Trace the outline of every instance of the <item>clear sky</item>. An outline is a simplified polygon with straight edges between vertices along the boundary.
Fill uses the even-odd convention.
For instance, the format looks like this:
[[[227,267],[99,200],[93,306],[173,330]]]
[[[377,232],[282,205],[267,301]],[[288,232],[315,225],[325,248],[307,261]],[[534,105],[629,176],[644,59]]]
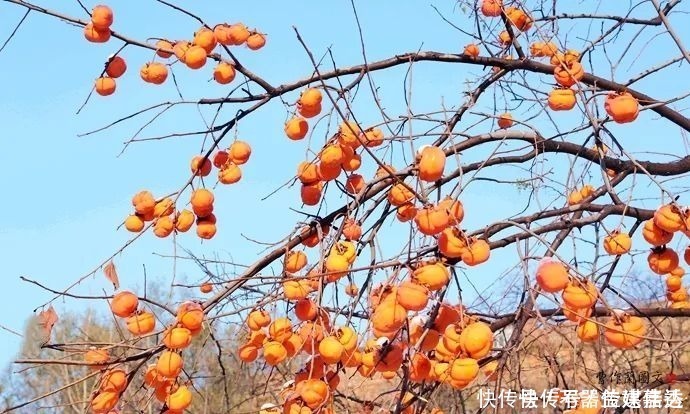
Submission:
[[[5,179],[0,210],[0,276],[4,282],[0,295],[0,325],[19,332],[33,309],[50,299],[52,295],[19,279],[21,275],[60,290],[93,269],[132,236],[117,226],[129,212],[131,195],[148,188],[158,196],[175,191],[189,177],[189,159],[200,150],[200,137],[186,137],[133,144],[118,158],[124,144],[149,118],[144,116],[86,138],[76,136],[149,105],[179,98],[170,78],[161,88],[143,83],[137,74],[139,66],[151,57],[150,51],[129,47],[122,53],[130,69],[118,83],[116,94],[106,98],[94,96],[79,115],[75,115],[107,57],[122,45],[117,39],[100,46],[85,42],[81,29],[33,12],[1,55],[0,116],[2,122],[0,164]],[[241,236],[269,243],[283,239],[301,216],[287,208],[299,208],[299,187],[286,188],[264,201],[259,201],[293,176],[297,164],[305,158],[306,141],[295,143],[284,137],[282,129],[287,112],[278,100],[240,123],[238,137],[251,143],[254,153],[239,184],[216,189],[219,229],[216,239],[202,243],[192,234],[179,236],[178,244],[199,254],[214,254],[243,263],[252,263],[264,249]],[[362,63],[357,29],[349,0],[326,2],[262,2],[261,8],[250,2],[195,2],[189,9],[210,23],[242,21],[268,34],[268,45],[258,53],[240,47],[236,53],[241,62],[276,86],[310,75],[311,65],[292,28],[294,24],[318,59],[331,45],[338,67]],[[427,2],[356,1],[369,61],[419,49],[457,53],[471,40],[444,22]],[[172,239],[161,240],[147,234],[115,259],[123,288],[143,289],[143,264],[152,283],[169,284],[174,274],[196,284],[203,279],[196,267],[158,257],[151,252],[167,255],[174,253]],[[199,25],[191,19],[152,1],[133,3],[121,0],[110,3],[115,11],[115,30],[140,41],[151,37],[190,38]],[[465,82],[482,73],[482,67],[444,64],[415,64],[412,108],[418,112],[436,110],[443,104],[453,108],[464,101]],[[517,212],[515,206],[530,194],[480,181],[462,195],[469,213],[465,228],[475,229],[492,220]],[[677,127],[661,122],[648,110],[634,126],[614,127],[632,151],[656,151],[659,144],[668,145],[667,153],[688,154]],[[653,39],[640,56],[626,56],[616,75],[619,81],[679,53],[666,34]],[[141,137],[202,129],[203,123],[195,106],[187,105],[171,111],[141,133]],[[229,89],[210,82],[212,64],[198,71],[175,69],[184,99],[223,96]],[[374,76],[387,111],[404,115],[403,87],[405,66]],[[498,259],[469,273],[477,287],[484,288],[516,261],[513,247],[497,254]],[[638,89],[661,99],[677,94],[678,86],[688,86],[677,78],[666,76],[639,83]],[[0,6],[0,42],[5,40],[25,10],[3,2]],[[72,292],[81,294],[112,294],[112,288],[99,271]],[[472,31],[470,19],[449,0],[431,2],[457,25]],[[0,366],[12,359],[21,339],[3,330],[0,334]],[[370,102],[363,102],[358,117],[368,124],[382,121]],[[475,111],[488,112],[495,96],[504,110],[503,93],[493,90]],[[86,19],[76,2],[59,2],[60,12]],[[583,48],[575,34],[586,34],[587,26],[569,28],[568,47]],[[56,300],[56,312],[88,306],[85,301]],[[578,124],[580,118],[556,113],[553,117],[560,127]],[[504,179],[513,178],[517,169],[503,168],[496,173]],[[680,37],[690,41],[690,28],[677,24]],[[329,199],[329,210],[338,207],[344,198]],[[242,107],[236,105],[222,112],[225,119]],[[653,10],[635,10],[637,17],[651,17]],[[471,131],[484,132],[493,127],[485,123]],[[104,301],[93,302],[94,307],[105,309]],[[635,32],[629,29],[622,36],[631,37]],[[398,241],[389,252],[399,251]],[[203,108],[207,120],[213,113]],[[292,103],[295,93],[285,98]],[[549,123],[544,130],[554,131]]]

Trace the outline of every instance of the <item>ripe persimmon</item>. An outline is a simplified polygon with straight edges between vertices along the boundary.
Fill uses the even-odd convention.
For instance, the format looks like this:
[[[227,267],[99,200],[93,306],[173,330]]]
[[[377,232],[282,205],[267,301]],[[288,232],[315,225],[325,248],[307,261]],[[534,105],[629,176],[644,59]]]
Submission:
[[[106,73],[109,77],[113,78],[117,78],[121,76],[126,72],[127,66],[125,61],[122,57],[118,56],[113,56],[106,64]]]
[[[184,62],[189,68],[194,69],[199,69],[205,65],[207,60],[207,52],[202,46],[191,45],[184,55]]]
[[[298,111],[300,115],[306,118],[312,118],[320,114],[322,107],[321,103],[320,103],[313,106],[304,105],[302,104],[298,104]]]
[[[302,92],[299,98],[298,103],[300,105],[313,107],[314,106],[321,104],[322,100],[322,95],[319,89],[313,88],[308,88]]]
[[[156,236],[162,238],[168,237],[172,233],[175,228],[174,220],[169,216],[162,216],[164,217],[157,218],[154,223],[154,227],[153,231]]]
[[[213,290],[213,286],[211,283],[207,282],[206,282],[200,285],[200,291],[203,293],[209,293]]]
[[[179,232],[186,232],[191,228],[194,223],[195,219],[194,214],[190,211],[185,209],[177,213],[175,220],[175,229]]]
[[[211,163],[210,159],[204,157],[200,155],[192,157],[191,164],[191,170],[194,175],[204,177],[209,175],[211,171],[212,167],[212,163]]]
[[[84,35],[86,39],[90,42],[95,43],[105,43],[110,39],[111,35],[111,31],[108,29],[98,29],[94,27],[92,23],[88,23],[84,28]]]
[[[174,326],[167,329],[164,333],[163,340],[163,344],[169,349],[183,349],[187,347],[191,344],[192,338],[191,332],[189,329],[182,327],[174,327]]]
[[[215,217],[212,213],[207,216],[198,218],[196,224],[196,232],[199,237],[203,239],[210,239],[214,237],[217,231],[217,228],[215,220]]]
[[[152,215],[155,209],[156,201],[151,192],[146,190],[143,190],[134,195],[132,199],[132,204],[137,214],[139,214],[143,216]]]
[[[504,113],[499,116],[498,121],[498,126],[502,129],[506,129],[510,128],[513,124],[513,119],[511,114],[509,113]]]
[[[105,363],[109,360],[110,356],[108,349],[98,348],[92,348],[87,351],[84,355],[84,361],[90,364],[90,368],[93,370],[97,370],[101,369],[105,367]]]
[[[168,75],[168,71],[167,66],[161,63],[155,62],[151,62],[145,64],[140,70],[140,76],[145,82],[154,84],[159,85],[165,82]]]
[[[111,391],[103,391],[96,394],[91,401],[90,405],[91,411],[97,414],[104,413],[110,413],[112,409],[116,406],[119,400],[119,392]]]
[[[239,181],[242,176],[242,172],[239,166],[232,162],[228,162],[220,168],[218,174],[218,179],[220,183],[225,184],[233,184]]]
[[[262,48],[266,43],[266,39],[265,35],[257,32],[253,32],[246,40],[246,44],[249,49],[254,50],[258,50]]]
[[[180,61],[184,63],[185,61],[186,54],[189,49],[192,46],[189,41],[181,40],[174,43],[172,50],[175,55]]]
[[[202,326],[204,319],[203,309],[199,303],[189,301],[185,301],[177,308],[177,321],[181,326],[186,328],[193,332],[198,331]]]
[[[113,12],[111,8],[105,5],[97,5],[92,9],[91,18],[91,23],[96,29],[101,30],[108,30],[113,23],[114,19]]]
[[[110,95],[114,93],[116,89],[116,84],[114,79],[110,77],[101,77],[96,80],[95,85],[95,89],[98,94],[102,96],[106,96]]]
[[[166,378],[176,378],[182,370],[183,364],[183,360],[179,353],[169,350],[161,352],[156,365],[157,374]]]
[[[126,326],[130,333],[134,335],[139,336],[145,335],[152,332],[155,328],[156,321],[154,316],[151,312],[145,311],[140,311],[130,316],[126,320]]]
[[[194,45],[198,46],[204,49],[207,54],[210,54],[217,45],[217,41],[214,34],[214,31],[205,27],[201,27],[194,35],[193,41]]]
[[[187,386],[183,386],[185,385],[179,387],[173,392],[166,397],[165,402],[171,412],[182,412],[191,405],[192,399],[192,393]]]
[[[213,28],[213,32],[215,39],[219,44],[224,45],[233,45],[228,35],[228,31],[229,25],[223,23],[217,25]]]
[[[227,29],[227,39],[234,45],[240,45],[246,42],[249,37],[250,37],[251,33],[245,25],[241,23],[236,23],[231,25]]]
[[[309,126],[306,120],[302,117],[297,116],[290,119],[285,125],[284,130],[288,138],[292,140],[300,140],[304,138],[308,132]]]
[[[234,163],[238,165],[242,165],[246,163],[249,159],[251,155],[251,148],[249,144],[243,141],[237,140],[231,144],[228,150],[229,157]]]
[[[156,51],[156,55],[164,59],[170,58],[173,54],[173,44],[167,40],[161,39],[156,42],[155,46],[157,50]]]
[[[226,62],[221,62],[214,68],[213,77],[214,75],[214,80],[220,84],[229,84],[235,79],[236,73],[234,66]]]
[[[229,161],[229,154],[224,150],[218,150],[214,155],[212,159],[213,164],[216,168],[220,168]]]
[[[119,317],[128,317],[132,315],[137,309],[138,305],[138,297],[131,292],[127,291],[121,291],[114,295],[110,305],[111,310],[113,314]]]
[[[302,202],[306,205],[311,206],[317,205],[321,199],[322,191],[323,187],[323,183],[318,182],[311,184],[303,184],[300,190],[300,194]]]
[[[213,204],[215,199],[213,193],[207,189],[202,188],[194,191],[191,197],[191,202],[192,208],[195,214],[199,217],[205,217],[209,215],[213,212]]]
[[[127,385],[127,374],[124,370],[120,369],[113,369],[104,373],[100,381],[99,391],[110,391],[118,393],[124,391]]]
[[[469,44],[465,46],[463,53],[466,57],[467,56],[474,58],[478,57],[480,53],[480,51],[477,45],[475,44]]]
[[[126,229],[131,232],[139,232],[143,230],[145,223],[143,219],[137,214],[132,214],[127,217],[124,224]]]

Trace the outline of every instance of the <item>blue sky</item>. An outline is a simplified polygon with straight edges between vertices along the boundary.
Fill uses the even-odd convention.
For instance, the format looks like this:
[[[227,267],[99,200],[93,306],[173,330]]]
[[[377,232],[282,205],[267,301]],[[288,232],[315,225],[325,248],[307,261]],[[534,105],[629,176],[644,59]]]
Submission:
[[[151,57],[151,52],[129,47],[123,53],[130,69],[118,83],[116,95],[105,98],[94,96],[81,114],[75,115],[107,57],[121,45],[117,39],[103,45],[87,44],[80,29],[48,17],[32,13],[0,57],[4,75],[0,77],[0,118],[2,122],[0,164],[5,177],[4,203],[0,203],[0,276],[2,280],[0,325],[20,332],[30,312],[53,296],[18,279],[23,275],[57,289],[64,288],[118,249],[131,235],[115,228],[130,211],[130,197],[145,187],[158,196],[174,191],[188,178],[190,158],[200,150],[200,137],[187,137],[133,144],[118,158],[123,145],[148,118],[142,117],[88,137],[76,136],[154,103],[178,99],[171,81],[160,87],[144,84],[137,74],[139,66]],[[216,189],[219,226],[218,237],[202,244],[192,233],[180,236],[177,242],[199,254],[217,254],[247,264],[257,259],[263,249],[241,236],[272,243],[284,238],[301,216],[287,208],[299,208],[299,188],[284,189],[265,201],[259,200],[289,179],[305,156],[307,142],[290,142],[281,132],[287,111],[277,100],[240,123],[237,136],[251,143],[254,152],[239,184]],[[189,9],[212,24],[239,20],[268,34],[268,44],[260,53],[238,48],[237,55],[243,64],[275,85],[304,78],[312,68],[291,27],[295,26],[318,58],[331,46],[339,67],[362,63],[359,39],[349,0],[327,2],[305,1],[303,6],[270,0],[262,7],[252,7],[252,2],[197,2]],[[471,40],[442,21],[429,3],[411,2],[356,2],[370,61],[418,49],[458,52]],[[150,37],[189,38],[199,25],[193,20],[152,2],[132,3],[120,0],[110,3],[116,13],[114,29],[140,41]],[[482,67],[441,64],[414,65],[413,110],[422,112],[462,103],[467,81],[482,73]],[[169,284],[173,275],[173,262],[151,253],[173,254],[172,239],[160,240],[148,234],[115,258],[123,288],[143,290],[143,264],[152,283]],[[516,212],[530,194],[478,181],[462,196],[469,214],[464,227],[474,229]],[[634,125],[612,127],[633,151],[655,151],[661,142],[668,146],[668,153],[687,154],[687,147],[677,128],[646,111]],[[641,56],[626,55],[616,79],[621,80],[679,53],[667,35],[653,37]],[[196,108],[187,104],[163,116],[140,135],[144,137],[200,129],[204,125]],[[229,89],[210,83],[212,64],[198,71],[175,69],[185,100],[223,96]],[[402,88],[406,66],[374,76],[387,111],[396,115],[405,113]],[[507,248],[481,269],[471,269],[467,276],[480,288],[485,288],[516,261],[514,247]],[[676,95],[683,67],[663,77],[653,77],[637,86],[641,91],[662,99]],[[356,116],[366,123],[379,123],[382,117],[366,97],[368,87],[363,82],[361,96],[355,104]],[[99,271],[73,291],[80,294],[112,293],[112,288]],[[0,330],[0,366],[10,362],[21,340],[17,336]],[[432,2],[456,24],[471,31],[471,20],[450,1]],[[203,278],[194,266],[177,262],[175,276],[197,284]],[[489,113],[495,96],[502,111],[504,95],[492,90],[474,110]],[[0,10],[4,22],[17,22],[25,10],[3,3]],[[398,252],[406,231],[393,229],[384,250]],[[569,47],[580,48],[584,45],[576,36],[588,29],[580,24],[568,27]],[[561,129],[580,123],[579,115],[551,114]],[[58,312],[85,307],[85,302],[62,299],[54,303]],[[62,13],[85,18],[75,1],[59,5]],[[619,51],[636,32],[627,29],[610,49]],[[497,178],[510,179],[517,174],[514,166],[496,170]],[[561,182],[566,178],[564,162],[552,166]],[[636,195],[659,197],[657,191],[636,187]],[[680,36],[690,41],[690,28],[677,24]],[[339,196],[329,198],[329,209],[337,208],[344,199]],[[5,23],[0,29],[0,41],[6,38],[12,26]],[[485,122],[470,132],[485,132],[493,127]],[[467,161],[481,159],[482,150],[467,156]],[[222,112],[226,119],[240,107],[234,106]],[[650,17],[652,10],[638,10],[635,16]],[[546,121],[538,126],[551,133],[554,127]],[[531,82],[552,81],[541,77],[527,77]],[[105,310],[105,302],[95,301],[93,307]],[[371,160],[363,175],[372,176]],[[605,59],[598,53],[594,61],[600,65]],[[208,120],[213,113],[201,108]],[[676,104],[680,108],[687,107],[687,101]],[[295,94],[285,97],[292,103]],[[562,159],[551,155],[550,162]],[[641,204],[653,208],[655,202]]]

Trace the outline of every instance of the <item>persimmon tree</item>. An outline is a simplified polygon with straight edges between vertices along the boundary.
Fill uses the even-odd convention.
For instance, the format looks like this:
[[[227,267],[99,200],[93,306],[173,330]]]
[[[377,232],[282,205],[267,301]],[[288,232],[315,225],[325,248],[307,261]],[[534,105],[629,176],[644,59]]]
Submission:
[[[148,117],[143,127],[155,128],[159,112],[192,104],[216,111],[202,129],[155,136],[151,140],[182,137],[204,140],[201,152],[189,156],[188,180],[170,185],[166,194],[153,194],[142,175],[141,190],[123,202],[122,230],[133,234],[124,246],[65,288],[54,289],[36,280],[31,283],[55,294],[55,299],[36,308],[48,338],[44,346],[62,352],[59,359],[19,359],[16,364],[88,366],[92,371],[80,381],[96,376],[88,401],[91,412],[197,412],[203,401],[204,377],[193,352],[196,341],[214,342],[224,385],[232,374],[223,368],[222,358],[233,354],[246,368],[266,374],[262,413],[402,412],[406,413],[475,411],[479,387],[516,390],[526,387],[604,388],[612,384],[593,380],[592,371],[657,366],[666,376],[637,388],[652,388],[688,380],[681,355],[687,351],[683,330],[668,329],[667,321],[690,317],[690,302],[683,282],[684,266],[690,264],[690,209],[683,204],[690,164],[686,136],[690,122],[682,110],[689,94],[681,80],[662,92],[653,86],[686,78],[690,55],[671,20],[684,12],[678,0],[617,3],[601,14],[595,2],[458,0],[453,13],[439,13],[439,22],[421,22],[419,26],[445,24],[459,42],[457,50],[416,50],[371,60],[362,36],[363,63],[338,67],[336,55],[313,50],[295,27],[295,47],[313,67],[304,77],[273,84],[242,62],[244,53],[264,54],[271,61],[271,36],[240,22],[206,21],[189,9],[161,0],[156,3],[188,17],[190,37],[181,41],[153,32],[150,39],[136,39],[118,30],[118,10],[135,4],[92,5],[75,17],[24,0],[4,0],[30,13],[58,18],[84,31],[83,49],[103,42],[114,50],[95,80],[87,105],[107,105],[108,95],[128,93],[116,87],[121,77],[139,77],[152,95],[160,88],[179,88],[174,72],[199,70],[218,84],[218,97],[160,103],[115,120],[100,131]],[[164,243],[197,237],[212,244],[218,231],[232,231],[233,222],[215,196],[243,179],[245,165],[255,164],[274,170],[278,181],[285,181],[303,218],[257,259],[239,257],[240,271],[216,272],[190,250],[187,254],[207,276],[197,287],[205,299],[152,300],[143,293],[119,288],[115,261],[134,260],[126,251],[149,233]],[[61,323],[52,304],[58,299],[106,302],[121,338],[113,343],[51,343],[51,327]],[[466,93],[421,114],[413,109],[414,70],[418,66],[470,67],[476,75]],[[283,102],[284,113],[275,113],[276,136],[306,150],[306,158],[293,164],[253,150],[250,129],[238,140],[237,127],[272,102]],[[406,68],[402,84],[406,112],[391,114],[376,83],[396,68]],[[85,298],[72,293],[75,287],[102,271],[116,286],[107,296]],[[4,409],[13,412],[50,395],[45,393]],[[127,56],[132,49],[145,49],[152,58],[138,61]],[[561,406],[575,413],[601,412],[601,407]],[[237,412],[226,397],[213,412]],[[229,341],[222,323],[234,324],[240,332]],[[543,379],[529,374],[541,363],[549,366]],[[643,282],[658,294],[637,296]],[[352,1],[354,20],[366,6]],[[504,274],[483,271],[493,261]],[[482,290],[473,287],[478,279],[490,280]],[[640,134],[640,125],[660,135]],[[238,110],[229,116],[222,110],[230,105]]]

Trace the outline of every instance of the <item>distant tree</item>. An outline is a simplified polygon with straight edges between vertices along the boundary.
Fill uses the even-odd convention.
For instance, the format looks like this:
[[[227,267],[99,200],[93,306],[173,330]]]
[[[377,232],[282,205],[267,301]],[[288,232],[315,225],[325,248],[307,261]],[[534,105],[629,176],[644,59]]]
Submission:
[[[0,400],[5,408],[38,398],[37,402],[18,409],[20,413],[32,413],[38,410],[58,410],[65,413],[83,413],[88,407],[93,394],[98,389],[100,374],[108,370],[92,371],[89,367],[58,364],[43,364],[39,361],[69,361],[68,356],[82,352],[85,343],[116,350],[123,344],[112,329],[112,323],[107,319],[88,310],[84,313],[68,313],[60,316],[61,321],[53,331],[53,342],[43,345],[43,332],[36,316],[28,321],[21,350],[17,358],[21,360],[35,360],[35,363],[12,367],[9,371],[10,383],[0,385]],[[271,380],[266,370],[243,367],[235,354],[219,353],[219,347],[236,346],[239,339],[231,330],[227,332],[217,332],[212,336],[206,329],[189,348],[190,354],[198,355],[185,365],[185,371],[193,381],[195,393],[203,397],[195,398],[191,411],[207,413],[245,411],[258,404],[257,399],[265,400],[264,390],[272,382],[272,386],[280,387],[275,378]],[[143,385],[143,369],[133,379],[122,399],[129,402],[122,406],[123,412],[132,411],[149,414],[159,412],[154,407],[146,403],[152,396],[153,388]],[[129,374],[140,364],[126,363],[112,366],[107,369],[123,369]],[[153,337],[137,343],[137,347],[153,346],[156,342]],[[217,344],[214,335],[237,340],[223,340],[224,344]],[[67,385],[59,392],[54,391]]]

